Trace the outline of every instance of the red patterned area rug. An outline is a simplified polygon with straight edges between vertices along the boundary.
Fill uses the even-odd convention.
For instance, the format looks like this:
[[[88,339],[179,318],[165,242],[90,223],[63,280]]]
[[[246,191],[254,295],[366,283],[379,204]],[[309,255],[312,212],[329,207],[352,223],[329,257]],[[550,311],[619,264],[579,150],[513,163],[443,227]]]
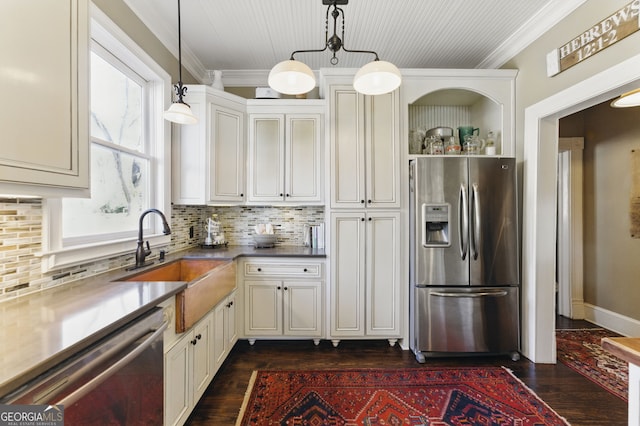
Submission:
[[[475,368],[459,368],[358,369],[297,371],[254,371],[238,420],[236,425],[430,425],[434,426],[459,425],[537,425],[569,425],[566,421],[556,413],[509,371],[501,367]]]
[[[605,337],[620,337],[617,333],[601,328],[591,329],[570,329],[556,330],[557,358],[561,362],[623,400],[628,401],[628,366],[626,362],[602,349],[600,340]]]

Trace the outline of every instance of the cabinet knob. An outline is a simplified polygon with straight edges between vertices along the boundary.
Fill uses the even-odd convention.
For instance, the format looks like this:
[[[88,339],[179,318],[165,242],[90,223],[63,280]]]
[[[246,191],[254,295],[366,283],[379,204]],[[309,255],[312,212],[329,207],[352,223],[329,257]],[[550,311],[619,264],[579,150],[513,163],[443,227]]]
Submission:
[[[244,197],[244,194],[242,193],[241,192],[240,197]]]
[[[372,221],[372,218],[370,217],[367,219],[370,221]]]
[[[280,193],[279,196],[282,197],[283,195],[283,193]]]
[[[372,200],[369,199],[368,202],[370,205],[372,202]]]
[[[362,198],[361,203],[364,204],[365,202],[364,198],[363,200]]]
[[[288,193],[284,196],[289,197],[290,197],[290,193],[289,195]]]
[[[281,290],[281,286],[277,286],[277,290]]]
[[[190,341],[191,344],[195,346],[197,344],[197,340],[195,339],[194,339]]]
[[[229,302],[226,306],[228,308],[229,308],[233,305],[233,301]]]
[[[260,272],[263,270],[261,268],[257,268],[257,271]]]
[[[303,272],[308,272],[308,270],[309,269],[305,268],[304,267]]]
[[[288,291],[288,287],[284,287],[285,292],[287,289]]]
[[[196,339],[199,340],[203,337],[202,336],[200,333],[197,335],[196,334]]]

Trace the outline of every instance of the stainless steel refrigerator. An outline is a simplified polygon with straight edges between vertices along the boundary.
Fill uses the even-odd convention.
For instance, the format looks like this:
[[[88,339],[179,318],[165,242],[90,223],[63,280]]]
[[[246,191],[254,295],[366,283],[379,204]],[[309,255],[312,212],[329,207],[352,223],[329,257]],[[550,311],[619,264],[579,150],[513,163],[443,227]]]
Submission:
[[[519,359],[519,286],[517,204],[515,159],[498,157],[468,157],[438,156],[414,158],[410,163],[410,345],[418,362],[425,362],[425,357],[449,355],[508,354],[515,360]]]

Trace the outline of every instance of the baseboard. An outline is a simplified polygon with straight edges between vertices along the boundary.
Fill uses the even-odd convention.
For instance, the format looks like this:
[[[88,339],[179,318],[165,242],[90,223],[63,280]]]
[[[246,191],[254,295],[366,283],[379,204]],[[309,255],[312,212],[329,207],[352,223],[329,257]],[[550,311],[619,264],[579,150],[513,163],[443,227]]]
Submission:
[[[624,336],[636,336],[640,335],[640,321],[622,315],[584,302],[584,319],[599,326],[616,332]]]

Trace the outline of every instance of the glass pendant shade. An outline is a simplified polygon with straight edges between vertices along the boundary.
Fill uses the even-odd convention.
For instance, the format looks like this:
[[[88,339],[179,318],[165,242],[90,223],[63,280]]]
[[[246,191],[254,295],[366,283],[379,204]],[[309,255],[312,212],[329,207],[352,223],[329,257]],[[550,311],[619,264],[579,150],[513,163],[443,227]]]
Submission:
[[[391,92],[399,87],[402,81],[401,74],[398,68],[390,62],[379,60],[375,60],[365,65],[356,72],[353,84],[355,90],[360,93],[367,95],[378,95]]]
[[[304,63],[294,60],[285,60],[275,65],[268,75],[268,85],[274,90],[280,93],[290,95],[297,95],[306,93],[312,90],[316,84],[315,76],[312,70]]]
[[[640,106],[640,89],[637,89],[626,93],[622,95],[618,98],[614,100],[611,104],[612,107],[620,108]]]
[[[186,104],[182,102],[173,102],[167,111],[165,111],[163,115],[166,120],[176,123],[181,124],[195,124],[199,121],[193,114],[190,107]]]

